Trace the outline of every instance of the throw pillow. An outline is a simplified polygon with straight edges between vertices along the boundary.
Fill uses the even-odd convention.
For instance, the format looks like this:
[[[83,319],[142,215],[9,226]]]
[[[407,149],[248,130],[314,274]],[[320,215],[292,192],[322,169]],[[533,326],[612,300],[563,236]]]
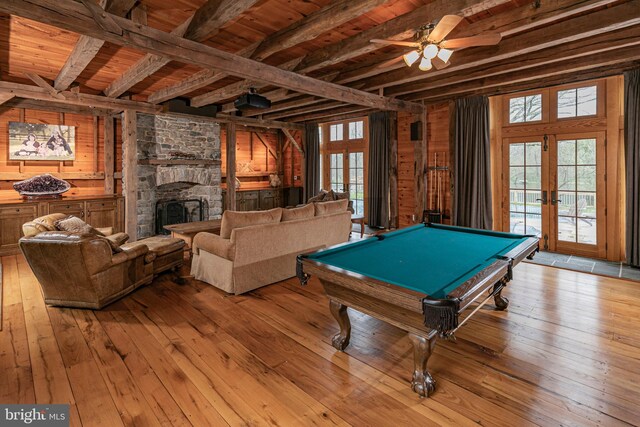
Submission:
[[[310,218],[315,217],[315,209],[313,204],[309,204],[302,207],[293,208],[289,209],[284,209],[282,212],[282,222],[289,221]]]
[[[107,236],[99,235],[97,237],[104,240],[110,245],[113,254],[123,252],[123,249],[119,246],[122,244],[118,244],[118,242],[111,239]],[[128,235],[127,238],[128,240]]]
[[[336,199],[336,194],[332,188],[329,192],[327,192],[323,200],[321,200],[325,202],[328,201],[335,201]]]
[[[320,216],[345,211],[347,210],[348,203],[348,199],[341,200],[326,202],[314,203],[315,209],[315,216]]]
[[[66,231],[75,233],[86,234],[93,234],[99,236],[104,236],[104,234],[97,230],[92,227],[81,219],[72,215],[64,219],[59,220],[55,222],[55,226],[58,230],[62,231]]]
[[[265,211],[249,211],[245,212],[235,211],[225,211],[222,218],[220,236],[225,239],[229,239],[233,229],[246,227],[256,225],[274,223],[280,222],[282,217],[282,208],[277,208]]]
[[[312,197],[308,200],[308,203],[311,203],[323,201],[327,193],[325,190],[320,190],[320,191],[316,196]]]
[[[125,233],[119,232],[121,233],[117,233],[110,235],[106,236],[107,239],[113,242],[119,246],[120,246],[127,242],[129,238],[129,235]]]
[[[336,200],[349,199],[349,192],[347,191],[345,192],[334,192],[335,201]]]

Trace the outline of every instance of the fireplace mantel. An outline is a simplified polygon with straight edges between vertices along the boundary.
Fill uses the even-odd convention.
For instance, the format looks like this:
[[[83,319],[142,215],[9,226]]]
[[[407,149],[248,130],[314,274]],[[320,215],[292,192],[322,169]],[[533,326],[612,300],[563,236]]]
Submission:
[[[141,159],[137,161],[139,165],[156,165],[161,166],[184,165],[220,165],[222,160],[214,159]]]

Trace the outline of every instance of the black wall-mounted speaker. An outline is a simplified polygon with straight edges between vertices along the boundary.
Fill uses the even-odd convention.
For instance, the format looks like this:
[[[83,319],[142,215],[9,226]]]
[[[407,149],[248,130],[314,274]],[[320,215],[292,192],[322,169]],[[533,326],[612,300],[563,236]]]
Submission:
[[[423,137],[422,132],[422,123],[421,121],[417,121],[410,124],[410,137],[412,141],[417,141],[422,140]]]

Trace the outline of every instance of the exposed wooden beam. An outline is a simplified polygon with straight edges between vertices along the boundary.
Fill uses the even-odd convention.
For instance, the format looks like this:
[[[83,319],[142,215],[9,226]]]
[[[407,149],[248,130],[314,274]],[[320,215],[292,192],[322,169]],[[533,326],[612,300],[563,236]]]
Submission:
[[[632,0],[626,3],[598,11],[597,16],[590,14],[578,16],[568,21],[563,21],[548,25],[505,39],[497,46],[482,48],[476,48],[457,53],[452,58],[452,65],[441,71],[423,72],[415,68],[410,69],[403,65],[400,69],[383,74],[366,81],[367,90],[434,78],[435,76],[462,70],[471,69],[485,64],[528,54],[563,44],[586,39],[605,33],[640,24],[640,0]]]
[[[326,101],[322,98],[317,97],[313,97],[304,96],[291,100],[274,104],[270,108],[264,109],[254,109],[243,111],[243,116],[249,117],[254,116],[263,116],[273,113],[279,112],[284,110],[293,109],[298,109],[298,108]]]
[[[471,16],[509,1],[507,0],[436,0],[426,5],[345,39],[339,42],[314,51],[305,56],[295,71],[302,73],[307,73],[327,66],[336,64],[374,51],[383,47],[378,44],[371,43],[370,39],[404,39],[413,36],[415,29],[428,22],[448,14],[454,14],[462,16]]]
[[[257,0],[209,0],[195,12],[195,14],[171,32],[174,35],[201,42],[217,32],[221,27],[235,19],[248,8],[254,5]],[[170,59],[162,56],[147,54],[121,76],[109,85],[105,92],[106,96],[115,97],[120,95],[133,86],[151,75],[170,62]],[[212,74],[207,76],[200,76],[199,82],[212,82],[216,76]]]
[[[232,98],[246,92],[250,89],[261,89],[269,85],[268,84],[249,80],[243,80],[238,82],[210,92],[191,98],[191,106],[196,107],[200,107],[218,102],[227,99]],[[279,68],[289,71],[293,69],[299,63],[299,59],[297,59],[288,62]]]
[[[227,198],[226,205],[227,210],[236,210],[236,190],[235,186],[236,174],[236,128],[235,123],[229,123],[226,127],[226,194]]]
[[[268,151],[274,159],[278,160],[278,156],[276,153],[262,137],[259,132],[251,132],[251,135],[255,134],[262,144]]]
[[[582,58],[586,63],[590,62],[593,55],[609,51],[640,45],[640,26],[634,26],[616,32],[602,34],[591,38],[570,43],[526,55],[524,58],[514,57],[506,60],[477,67],[472,70],[464,70],[443,75],[437,78],[422,82],[415,82],[386,89],[386,94],[396,96],[415,93],[421,93],[425,94],[437,88],[446,87],[474,80],[483,79],[494,76],[519,71],[523,77],[531,74],[526,70],[534,69],[537,73],[544,66],[575,59]]]
[[[204,5],[197,10],[184,36],[189,39],[199,41],[203,41],[217,34],[221,28],[231,23],[247,10],[257,3],[258,0],[208,0]]]
[[[206,117],[198,116],[198,119],[222,124],[233,123],[237,126],[242,126],[264,130],[265,129],[280,129],[285,128],[297,130],[301,130],[305,127],[300,124],[281,121],[269,120],[237,116],[223,115],[218,115],[215,117]],[[159,113],[155,115],[164,115],[178,117],[194,117],[192,115],[170,112],[172,113]]]
[[[77,78],[97,54],[104,43],[103,40],[81,35],[54,82],[54,88],[59,91],[66,90]],[[110,13],[120,16],[126,15],[136,2],[136,0],[109,0],[105,9]]]
[[[425,16],[440,16],[451,13],[459,13],[465,16],[472,15],[508,1],[509,0],[484,0],[479,2],[472,0],[438,0],[394,20],[388,27],[385,23],[370,30],[349,38],[335,45],[332,45],[298,59],[299,63],[294,70],[299,73],[304,73],[349,59],[380,48],[381,46],[370,43],[370,38],[395,38],[407,35],[407,29],[413,29],[425,23]],[[297,22],[289,27],[282,30],[265,39],[256,50],[251,58],[260,59],[260,49],[269,46],[284,48],[287,43],[278,45],[276,41],[281,35],[298,31],[302,28]],[[240,94],[254,83],[240,83],[221,89],[220,94],[227,94],[229,98]],[[313,22],[321,16],[328,16],[335,11],[334,6],[341,4],[348,4],[355,5],[355,2],[343,2],[328,6],[316,12],[317,16],[311,15],[304,19]],[[218,95],[215,91],[208,96],[206,94],[196,101],[196,105],[205,101],[212,103],[219,101]],[[331,17],[324,31],[337,25]],[[334,76],[326,76],[323,80],[329,81],[333,80]],[[286,68],[285,63],[278,68]],[[337,48],[329,49],[336,45]]]
[[[215,69],[236,75],[242,78],[266,82],[296,91],[349,103],[385,110],[404,110],[414,112],[422,112],[422,105],[384,97],[300,75],[232,54],[149,27],[135,24],[126,19],[110,15],[112,20],[122,28],[122,35],[117,32],[112,32],[95,25],[91,12],[84,6],[72,0],[55,0],[55,8],[50,0],[5,0],[0,3],[0,12],[8,13],[94,37],[101,38],[118,45],[131,47],[178,61],[189,63],[205,68]]]
[[[1,94],[0,95],[0,106],[4,104],[14,98],[14,95],[10,93],[3,93]]]
[[[47,111],[87,115],[97,115],[99,116],[113,113],[113,111],[108,109],[73,105],[67,104],[63,104],[49,100],[45,101],[15,97],[9,93],[0,94],[0,96],[11,96],[11,99],[2,104],[2,108],[10,108],[31,109]]]
[[[23,98],[54,102],[62,104],[67,104],[76,106],[93,107],[110,110],[121,111],[125,109],[132,109],[153,114],[162,110],[159,106],[143,102],[118,99],[112,99],[101,96],[78,93],[67,91],[60,92],[61,98],[55,97],[47,90],[39,87],[10,82],[0,81],[0,94],[10,94],[14,96]]]
[[[23,74],[31,80],[37,85],[48,93],[54,98],[59,99],[64,99],[64,95],[60,94],[52,85],[40,76],[34,73],[28,72]]]
[[[329,121],[342,120],[335,117],[337,116],[343,118],[349,118],[362,116],[368,114],[369,112],[376,111],[366,107],[349,105],[351,106],[329,109],[321,112],[315,112],[299,116],[293,116],[286,119],[292,122],[297,123],[309,121]]]
[[[291,142],[302,155],[304,156],[304,151],[289,131],[288,129],[282,129],[283,134],[286,136],[287,140]]]
[[[261,92],[261,94],[271,101],[274,102],[296,96],[300,95],[287,89],[276,89],[271,91],[265,92]],[[242,116],[247,117],[260,115],[265,112],[271,111],[272,107],[265,109],[254,108],[250,109],[242,110]],[[230,113],[237,110],[235,106],[234,102],[229,102],[222,105],[222,109],[220,111],[223,113]]]
[[[155,103],[160,103],[171,99],[190,92],[197,89],[214,83],[226,77],[226,74],[212,70],[202,70],[186,79],[179,82],[173,85],[160,89],[153,93],[148,98],[148,102]]]
[[[628,63],[640,60],[640,50],[636,44],[628,47],[594,54],[584,57],[579,57],[557,62],[551,65],[547,64],[536,67],[526,72],[518,71],[465,82],[457,85],[450,85],[440,88],[417,92],[408,96],[412,99],[424,99],[435,98],[445,95],[451,96],[473,92],[479,89],[489,89],[503,85],[511,85],[538,79],[543,79],[566,75],[579,75],[590,70],[609,69],[619,63]]]
[[[317,111],[320,111],[340,107],[345,105],[339,102],[332,101],[328,102],[325,101],[321,103],[315,103],[309,106],[303,107],[294,108],[287,111],[264,115],[262,117],[266,119],[276,120],[284,117],[288,117],[300,115]]]
[[[328,30],[336,27],[370,11],[386,2],[386,0],[341,0],[332,2],[323,8],[304,17],[288,27],[278,31],[264,40],[252,55],[252,59],[254,59],[262,61],[276,52],[283,50],[314,38]]]

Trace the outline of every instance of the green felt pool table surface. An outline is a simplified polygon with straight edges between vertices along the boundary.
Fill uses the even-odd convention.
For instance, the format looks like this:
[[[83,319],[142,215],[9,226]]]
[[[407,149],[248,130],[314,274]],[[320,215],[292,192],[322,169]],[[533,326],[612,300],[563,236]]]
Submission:
[[[433,298],[444,298],[461,284],[531,237],[523,235],[463,228],[436,224],[425,225],[421,224],[385,234],[381,240],[375,237],[314,253],[309,256],[310,260],[364,275],[382,281],[426,294]]]

